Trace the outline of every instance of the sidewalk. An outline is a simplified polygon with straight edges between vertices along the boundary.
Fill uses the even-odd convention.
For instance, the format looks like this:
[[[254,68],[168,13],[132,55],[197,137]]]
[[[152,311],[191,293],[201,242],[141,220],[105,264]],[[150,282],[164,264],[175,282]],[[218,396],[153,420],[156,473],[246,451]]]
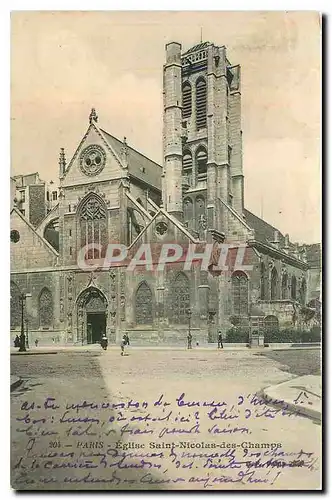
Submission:
[[[12,391],[18,387],[22,382],[22,379],[19,377],[12,375],[10,377],[10,391]]]
[[[282,400],[287,403],[290,409],[295,410],[300,414],[316,420],[321,420],[322,406],[322,380],[321,376],[311,375],[305,375],[307,376],[296,377],[286,382],[273,386],[271,386],[263,390],[264,396],[275,400]]]
[[[91,345],[67,345],[31,347],[25,352],[19,352],[17,348],[10,348],[11,355],[27,355],[50,354],[56,354],[59,352],[103,352],[99,344],[95,344]],[[223,351],[234,351],[241,350],[251,352],[263,353],[269,350],[280,350],[315,349],[320,349],[320,346],[306,344],[302,346],[297,345],[292,348],[292,344],[274,344],[267,347],[256,347],[250,348],[243,344],[224,344]],[[129,350],[151,350],[188,351],[187,347],[184,345],[147,345],[145,346],[132,344],[129,348]],[[218,351],[217,344],[207,344],[209,345],[193,346],[192,351]],[[121,346],[112,344],[108,346],[108,350],[119,350]]]

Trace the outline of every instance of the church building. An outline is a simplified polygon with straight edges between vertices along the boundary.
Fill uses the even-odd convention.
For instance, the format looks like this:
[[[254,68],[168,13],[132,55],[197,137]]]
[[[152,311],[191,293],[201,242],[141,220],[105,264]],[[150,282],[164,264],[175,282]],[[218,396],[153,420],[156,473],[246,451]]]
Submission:
[[[59,157],[59,190],[57,204],[35,228],[15,204],[11,211],[11,334],[13,338],[21,331],[22,307],[30,344],[36,339],[43,345],[55,343],[71,345],[97,343],[105,332],[110,344],[119,342],[124,332],[128,332],[132,344],[185,344],[189,325],[195,343],[215,342],[219,328],[224,334],[233,327],[263,331],[269,328],[308,327],[308,304],[319,297],[317,279],[311,284],[307,251],[309,247],[291,243],[290,238],[245,208],[241,118],[241,68],[229,61],[225,47],[204,41],[183,53],[181,44],[173,42],[166,45],[163,73],[163,166],[159,165],[131,147],[125,137],[122,141],[104,130],[95,109],[91,110],[86,131],[69,163],[62,148]],[[109,244],[122,244],[132,256],[142,244],[149,245],[156,254],[165,243],[176,243],[187,249],[190,245],[228,244],[231,254],[245,246],[245,264],[250,270],[237,269],[232,254],[226,271],[215,273],[196,264],[185,270],[181,259],[160,269],[136,266],[131,272],[126,261],[107,268],[93,266]],[[91,243],[97,244],[88,254],[91,270],[82,269],[77,262],[82,248]]]

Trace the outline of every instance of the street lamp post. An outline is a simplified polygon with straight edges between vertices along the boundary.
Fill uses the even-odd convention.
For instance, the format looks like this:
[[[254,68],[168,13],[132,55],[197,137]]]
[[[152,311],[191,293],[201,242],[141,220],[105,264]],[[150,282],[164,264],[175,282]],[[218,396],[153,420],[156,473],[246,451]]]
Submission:
[[[20,296],[21,312],[21,328],[20,343],[19,352],[24,352],[26,351],[26,347],[24,331],[24,308],[25,298],[25,294],[21,294]]]
[[[26,299],[32,295],[30,294],[26,294],[22,293],[21,295],[20,293],[21,313],[21,330],[20,341],[19,352],[26,352],[26,348],[29,348],[28,335],[28,321],[26,321],[26,336],[24,333],[24,307],[26,304]]]
[[[192,312],[190,308],[187,310],[188,320],[188,348],[189,350],[192,346],[191,345],[191,318]]]

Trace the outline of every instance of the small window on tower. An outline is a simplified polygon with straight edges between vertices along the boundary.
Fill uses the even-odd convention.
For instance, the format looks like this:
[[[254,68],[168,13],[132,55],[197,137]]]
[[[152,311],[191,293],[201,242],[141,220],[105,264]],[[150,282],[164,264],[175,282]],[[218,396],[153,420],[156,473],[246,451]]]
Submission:
[[[201,129],[206,128],[207,120],[207,98],[206,83],[204,79],[198,78],[196,85],[196,126],[197,130]]]
[[[52,193],[52,197],[53,201],[56,201],[57,199],[57,191],[53,191]]]
[[[205,148],[201,147],[197,150],[196,155],[197,175],[197,180],[199,181],[203,181],[207,179],[207,152]]]
[[[183,104],[182,115],[184,119],[188,118],[191,116],[192,112],[192,95],[191,86],[189,82],[185,82],[182,89],[183,99]]]

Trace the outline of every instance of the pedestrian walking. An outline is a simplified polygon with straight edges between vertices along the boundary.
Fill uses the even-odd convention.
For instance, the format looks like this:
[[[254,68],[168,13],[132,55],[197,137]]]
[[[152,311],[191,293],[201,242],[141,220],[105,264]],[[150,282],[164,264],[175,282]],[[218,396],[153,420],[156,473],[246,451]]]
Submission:
[[[17,334],[14,340],[14,347],[20,347],[20,339],[18,335]]]
[[[187,346],[188,349],[192,349],[192,334],[190,333],[188,333],[187,340],[188,345]]]
[[[222,336],[222,332],[220,329],[218,332],[218,349],[223,348]]]
[[[38,347],[38,343],[39,343],[38,339],[35,339],[35,347],[37,348]]]
[[[105,350],[107,350],[108,342],[108,340],[106,335],[105,332],[102,336],[101,340],[100,344],[101,342],[101,347]]]
[[[124,354],[124,349],[127,344],[127,339],[126,334],[124,334],[121,341],[121,356],[125,355]]]

